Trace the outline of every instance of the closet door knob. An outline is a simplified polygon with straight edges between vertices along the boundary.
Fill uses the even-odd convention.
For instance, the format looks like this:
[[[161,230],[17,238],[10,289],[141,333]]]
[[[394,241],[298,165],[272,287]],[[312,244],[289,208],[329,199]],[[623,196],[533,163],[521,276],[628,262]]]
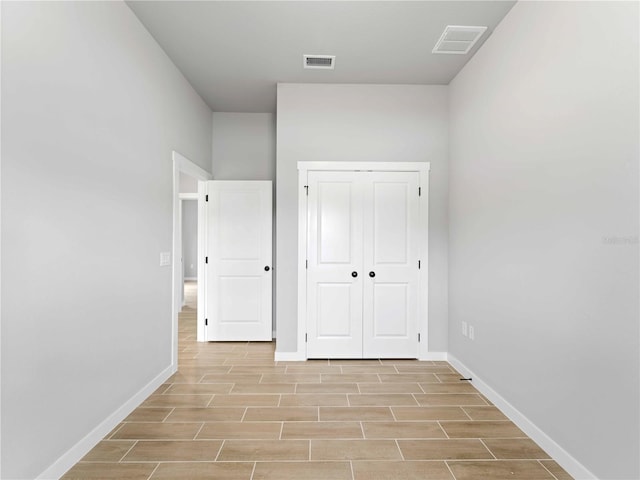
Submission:
[[[376,276],[374,275],[376,275],[374,271],[370,271],[369,274],[369,276],[372,278]]]
[[[354,270],[351,274],[352,277],[356,278],[358,275],[359,274],[355,271]]]
[[[265,271],[269,271],[270,269],[270,267],[269,266],[265,266],[264,269]]]

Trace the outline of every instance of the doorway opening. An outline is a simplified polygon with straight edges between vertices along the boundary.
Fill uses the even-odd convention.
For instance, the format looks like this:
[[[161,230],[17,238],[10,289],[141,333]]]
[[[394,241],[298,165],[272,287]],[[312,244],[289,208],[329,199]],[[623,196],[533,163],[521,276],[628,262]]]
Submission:
[[[178,366],[178,344],[179,330],[182,330],[182,325],[179,326],[179,317],[187,323],[192,319],[195,324],[197,308],[196,304],[189,312],[191,302],[197,302],[198,254],[199,241],[197,233],[198,211],[198,205],[201,201],[198,195],[198,182],[209,180],[212,175],[174,150],[173,155],[173,213],[172,286],[172,366],[175,372]],[[185,229],[184,218],[190,219],[191,223]],[[185,286],[185,280],[194,276],[196,280],[186,280],[190,283]],[[191,210],[195,210],[195,219],[191,218]],[[189,256],[186,255],[185,249],[189,250]],[[184,315],[180,313],[184,308]]]

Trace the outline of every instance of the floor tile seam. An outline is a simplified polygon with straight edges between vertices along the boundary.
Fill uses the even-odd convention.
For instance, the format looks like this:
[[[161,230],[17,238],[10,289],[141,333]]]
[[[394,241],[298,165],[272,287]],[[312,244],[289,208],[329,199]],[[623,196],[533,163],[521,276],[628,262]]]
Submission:
[[[215,460],[213,461],[217,462],[221,454],[227,440],[225,439],[223,439],[217,454]]]
[[[558,480],[558,477],[550,470],[543,464],[541,459],[537,459],[538,463],[552,476],[554,480]],[[551,459],[544,459],[547,460],[553,460]]]
[[[198,436],[201,432],[204,427],[205,423],[206,422],[202,422],[199,429],[198,430],[191,441],[192,441],[196,440]]]
[[[139,440],[135,440],[131,446],[123,456],[119,459],[117,463],[123,463],[123,461],[125,458],[133,449],[139,442]]]
[[[493,452],[485,443],[482,438],[478,438],[478,439],[482,444],[487,451],[493,456],[493,458],[497,460],[497,458],[495,454]]]
[[[170,423],[166,421],[171,415],[174,411],[175,412],[177,407],[171,407],[171,411],[165,415],[161,422],[153,422],[156,423]]]
[[[158,468],[159,468],[160,464],[159,461],[156,466],[147,478],[147,480],[150,480],[155,473]]]
[[[451,477],[455,480],[457,480],[457,478],[455,475],[448,462],[450,461],[448,460],[444,460],[444,462],[451,475]]]
[[[251,480],[253,480],[253,478],[257,465],[257,461],[254,461],[253,464],[252,470],[251,474],[249,478]]]

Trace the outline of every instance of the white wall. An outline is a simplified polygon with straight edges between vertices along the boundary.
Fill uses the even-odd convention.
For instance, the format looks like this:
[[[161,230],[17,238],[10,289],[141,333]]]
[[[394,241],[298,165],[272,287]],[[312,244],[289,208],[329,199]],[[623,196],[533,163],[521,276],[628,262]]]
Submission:
[[[159,252],[172,250],[172,148],[209,170],[211,154],[211,112],[123,2],[17,2],[2,4],[2,293],[2,479],[34,479],[156,376],[171,365],[171,268],[159,266]]]
[[[212,160],[213,175],[215,180],[275,180],[276,163],[275,158],[276,123],[274,114],[266,113],[233,113],[213,112]]]
[[[197,277],[197,219],[198,204],[197,200],[182,200],[182,230],[183,236],[182,240],[183,260],[183,272],[184,278],[191,278],[193,279]]]
[[[429,193],[429,323],[428,339],[430,351],[447,351],[447,194],[448,177],[447,154],[447,86],[339,85],[303,84],[279,84],[277,110],[277,176],[276,211],[277,251],[276,308],[277,352],[293,352],[297,347],[297,174],[297,161],[431,161]]]
[[[639,479],[639,335],[638,222],[639,94],[638,4],[609,2],[517,2],[490,38],[450,85],[450,222],[449,239],[450,351],[599,479]],[[467,321],[475,327],[475,342],[461,336],[460,322]]]

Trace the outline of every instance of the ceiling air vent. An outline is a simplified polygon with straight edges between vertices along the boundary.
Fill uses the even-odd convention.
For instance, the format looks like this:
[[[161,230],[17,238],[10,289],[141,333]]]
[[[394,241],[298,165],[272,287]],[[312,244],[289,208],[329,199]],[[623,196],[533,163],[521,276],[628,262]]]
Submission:
[[[335,63],[335,56],[329,55],[303,55],[303,67],[307,69],[334,69]]]
[[[432,51],[432,53],[445,54],[467,54],[473,46],[487,29],[487,26],[447,26]]]

